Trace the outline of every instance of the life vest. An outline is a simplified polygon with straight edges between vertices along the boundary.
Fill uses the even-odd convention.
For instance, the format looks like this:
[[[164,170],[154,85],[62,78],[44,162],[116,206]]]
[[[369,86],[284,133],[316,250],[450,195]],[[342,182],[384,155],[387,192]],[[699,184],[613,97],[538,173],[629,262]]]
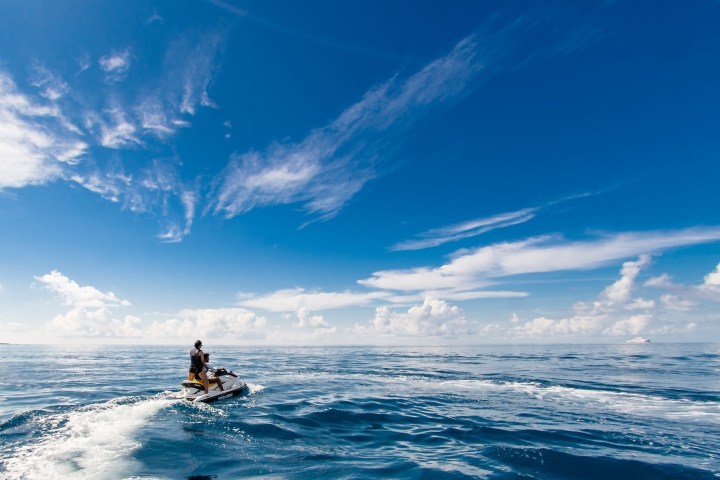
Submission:
[[[201,372],[203,368],[203,363],[200,357],[200,350],[193,348],[190,352],[191,367],[195,369],[197,372]]]

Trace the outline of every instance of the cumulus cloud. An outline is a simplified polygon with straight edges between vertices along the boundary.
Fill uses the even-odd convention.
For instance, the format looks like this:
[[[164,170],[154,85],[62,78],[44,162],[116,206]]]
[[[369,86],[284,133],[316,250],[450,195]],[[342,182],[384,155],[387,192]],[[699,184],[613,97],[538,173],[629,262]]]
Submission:
[[[644,254],[636,261],[624,262],[621,272],[621,278],[605,289],[602,296],[614,303],[626,303],[630,300],[632,291],[634,287],[635,279],[642,269],[649,265],[651,261],[651,256]]]
[[[55,316],[47,325],[54,334],[66,336],[111,337],[138,337],[142,336],[141,319],[128,314],[121,319],[116,319],[111,311],[106,307],[95,309],[76,307],[66,313]]]
[[[130,302],[119,298],[112,292],[103,292],[91,286],[81,286],[76,282],[70,279],[57,270],[52,270],[51,272],[35,279],[43,284],[46,289],[58,295],[62,300],[64,305],[82,308],[98,308],[124,306],[129,306]]]
[[[427,297],[422,305],[412,307],[405,313],[394,312],[385,306],[376,308],[373,320],[366,325],[356,325],[355,333],[359,335],[387,335],[404,337],[405,336],[455,336],[471,332],[471,324],[466,320],[463,310],[456,306],[450,306],[445,301],[435,298]]]
[[[664,273],[660,275],[649,279],[643,284],[649,287],[666,288],[672,286],[672,279],[668,274]]]
[[[361,100],[347,109],[328,125],[314,130],[303,140],[294,144],[275,143],[263,152],[255,151],[233,156],[217,181],[215,212],[224,214],[228,218],[241,214],[259,206],[302,203],[306,211],[325,219],[336,215],[375,173],[375,163],[382,145],[386,156],[392,145],[385,145],[388,137],[395,138],[414,121],[423,116],[429,107],[447,102],[467,90],[482,68],[479,40],[473,36],[462,41],[447,55],[434,61],[403,81],[396,77],[367,92]]]
[[[163,321],[154,321],[148,331],[149,336],[163,338],[230,338],[260,339],[265,338],[266,319],[244,308],[213,308],[208,309],[187,309],[180,312],[177,317]]]
[[[697,306],[696,302],[686,299],[681,298],[675,295],[669,294],[665,294],[660,297],[661,302],[667,309],[679,312],[687,312],[692,310]]]
[[[64,305],[72,308],[67,312],[56,316],[46,325],[52,332],[59,335],[74,336],[115,337],[136,337],[141,335],[141,320],[137,317],[128,314],[121,319],[115,318],[111,310],[120,307],[126,307],[130,305],[129,301],[120,299],[112,292],[104,292],[92,286],[82,286],[56,270],[39,277],[35,277],[45,288],[58,296]]]
[[[602,325],[606,318],[605,314],[584,315],[578,314],[569,318],[559,319],[552,319],[544,317],[539,317],[523,324],[512,329],[511,333],[518,336],[528,336],[533,337],[538,336],[575,334],[596,333]]]
[[[706,275],[701,284],[690,285],[673,283],[669,275],[664,273],[660,276],[654,277],[645,282],[645,286],[662,289],[671,292],[660,297],[661,301],[668,309],[678,311],[689,311],[694,309],[698,303],[705,300],[720,301],[720,264],[718,264],[715,269]]]
[[[704,277],[704,281],[700,288],[702,292],[720,300],[720,262],[713,271]]]
[[[518,325],[519,318],[513,317],[514,327],[508,332],[512,335],[527,337],[555,335],[594,334],[601,333],[611,335],[637,334],[647,326],[653,317],[648,313],[637,314],[626,317],[628,310],[649,310],[655,306],[655,301],[638,298],[633,299],[631,295],[638,275],[642,269],[647,267],[650,263],[651,256],[644,254],[635,261],[624,262],[620,272],[620,278],[601,292],[597,300],[590,302],[578,302],[573,305],[573,315],[566,318],[555,319],[544,317],[540,317]]]
[[[636,315],[625,319],[617,321],[603,333],[613,335],[637,335],[643,331],[651,321],[651,315]]]
[[[296,313],[297,314],[298,322],[295,326],[299,329],[304,329],[312,331],[316,335],[325,335],[334,334],[336,331],[336,327],[330,326],[321,315],[312,315],[307,307],[300,307]]]
[[[389,270],[376,272],[369,278],[358,281],[364,286],[383,289],[409,291],[418,290],[475,288],[487,284],[488,279],[523,274],[596,268],[621,259],[650,252],[657,252],[676,247],[720,241],[720,228],[704,228],[670,231],[632,232],[611,234],[598,238],[570,242],[556,236],[546,236],[530,238],[522,241],[497,243],[489,246],[457,252],[451,262],[438,267],[423,267],[407,270]],[[616,295],[623,295],[623,283],[616,286]]]

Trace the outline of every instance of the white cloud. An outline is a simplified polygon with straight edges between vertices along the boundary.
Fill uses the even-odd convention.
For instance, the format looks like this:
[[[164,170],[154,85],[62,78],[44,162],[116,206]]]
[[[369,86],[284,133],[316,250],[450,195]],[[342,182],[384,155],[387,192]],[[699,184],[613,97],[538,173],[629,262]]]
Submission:
[[[130,302],[120,299],[112,292],[103,292],[91,286],[81,286],[77,283],[56,270],[52,270],[51,272],[40,277],[35,277],[36,280],[44,284],[45,288],[58,295],[62,299],[63,304],[76,308],[99,308],[125,306],[129,306]]]
[[[137,114],[140,119],[140,124],[143,130],[161,139],[164,139],[176,133],[177,129],[180,125],[174,121],[177,119],[169,109],[157,98],[153,97],[145,100],[136,107]]]
[[[715,269],[715,270],[710,273],[704,277],[704,281],[703,286],[708,287],[720,287],[720,264],[718,264]]]
[[[90,56],[87,52],[83,52],[76,60],[78,66],[78,70],[77,74],[82,73],[89,69],[92,65],[91,61]]]
[[[206,33],[198,38],[183,37],[177,40],[169,47],[165,61],[168,70],[167,85],[167,94],[172,97],[171,103],[178,112],[192,115],[196,113],[198,106],[210,107],[214,108],[216,104],[209,98],[209,88],[218,70],[216,57],[222,49],[225,39],[224,33],[220,31]]]
[[[532,320],[512,329],[511,333],[518,336],[536,336],[559,335],[596,333],[605,321],[606,315],[600,314],[598,315],[578,315],[568,318],[555,320],[544,317],[539,317]]]
[[[630,301],[623,306],[627,310],[646,310],[654,308],[656,304],[654,300],[646,300],[642,298],[637,298]]]
[[[714,271],[705,276],[703,284],[699,287],[701,292],[713,298],[720,300],[720,262],[716,267]]]
[[[635,286],[635,281],[641,270],[650,264],[650,255],[641,255],[638,260],[625,262],[620,270],[620,279],[603,290],[599,295],[597,300],[589,303],[583,302],[578,302],[573,305],[573,315],[560,319],[553,319],[545,317],[539,317],[510,329],[509,334],[523,337],[532,336],[593,334],[602,333],[616,335],[631,333],[635,330],[644,328],[651,319],[651,315],[646,313],[635,315],[628,318],[619,318],[624,316],[626,310],[645,310],[652,309],[655,305],[654,301],[640,298],[632,299],[631,294]],[[513,320],[520,320],[514,316]],[[512,321],[517,325],[519,321]]]
[[[38,62],[34,62],[31,68],[31,84],[40,90],[40,95],[52,101],[56,101],[65,95],[69,90],[68,84],[60,77],[53,73],[45,66]]]
[[[180,312],[177,318],[164,321],[154,321],[148,332],[149,336],[163,338],[204,338],[221,339],[234,338],[257,339],[265,338],[266,319],[246,309],[240,308],[212,308],[210,309],[187,309]]]
[[[40,185],[60,178],[65,165],[76,163],[88,146],[77,139],[75,134],[67,130],[67,123],[56,106],[33,102],[31,98],[19,92],[15,84],[9,76],[0,71],[0,159],[0,190],[7,188],[19,188],[31,185]]]
[[[697,322],[690,322],[686,324],[672,325],[664,325],[650,329],[648,333],[655,335],[682,334],[687,333],[692,333],[696,331],[698,326]]]
[[[99,126],[100,130],[100,144],[105,147],[113,149],[117,149],[137,146],[143,144],[137,135],[137,127],[128,119],[126,114],[121,108],[116,106],[106,111],[111,120],[107,122],[101,122]]]
[[[312,331],[314,335],[328,335],[336,333],[336,327],[330,326],[321,315],[311,315],[310,311],[305,307],[301,307],[297,312],[298,322],[295,326],[300,329],[307,329]]]
[[[669,294],[665,294],[660,297],[662,303],[667,309],[680,312],[687,312],[692,310],[698,305],[692,301],[687,299],[683,299],[675,295]]]
[[[471,332],[470,323],[466,320],[462,309],[456,306],[451,306],[442,300],[429,297],[421,305],[412,307],[405,313],[392,312],[388,307],[376,307],[374,319],[367,325],[356,325],[355,330],[356,334],[363,335],[373,334],[377,335],[406,336],[455,336]]]
[[[371,292],[365,293],[347,292],[307,292],[301,288],[280,290],[266,295],[257,297],[245,295],[240,295],[240,306],[256,308],[274,312],[297,312],[304,308],[314,311],[366,305],[380,299],[386,298],[389,294],[382,292]]]
[[[614,335],[636,335],[642,332],[648,325],[652,319],[652,315],[636,315],[616,322],[603,333]]]
[[[408,270],[389,270],[376,272],[369,278],[357,282],[367,287],[407,291],[418,290],[474,288],[487,284],[489,278],[532,273],[587,269],[596,268],[621,259],[649,252],[657,252],[676,247],[720,241],[720,228],[686,229],[688,230],[617,233],[590,240],[569,242],[557,237],[543,236],[520,241],[500,243],[471,250],[463,250],[457,253],[450,263],[434,268],[424,267]]]
[[[145,21],[146,25],[150,25],[156,22],[160,22],[161,24],[164,20],[163,17],[158,14],[155,10],[152,15]]]
[[[672,286],[672,279],[668,274],[664,273],[663,274],[649,279],[644,283],[644,286],[660,288],[666,288]]]
[[[314,130],[301,142],[294,144],[273,144],[264,152],[252,152],[233,156],[219,178],[214,210],[230,218],[260,206],[297,203],[303,203],[306,211],[325,219],[335,216],[375,173],[375,165],[381,145],[386,156],[393,146],[384,144],[397,135],[390,134],[390,129],[404,130],[416,117],[422,116],[428,107],[454,98],[466,90],[482,68],[477,38],[469,37],[458,44],[451,53],[429,64],[403,82],[395,78],[367,92],[361,100],[347,109],[336,119],[324,127]]]
[[[651,255],[641,255],[637,261],[629,261],[624,263],[621,272],[621,278],[617,281],[605,289],[602,296],[614,303],[626,303],[630,300],[632,291],[634,287],[634,283],[637,276],[643,268],[650,264],[651,259]]]
[[[132,55],[130,49],[128,48],[121,51],[116,51],[108,55],[101,57],[98,62],[101,69],[105,72],[107,81],[112,82],[116,82],[124,80],[126,78],[132,62]]]
[[[407,240],[396,244],[389,250],[393,251],[416,250],[438,246],[450,242],[479,235],[493,230],[510,226],[526,222],[535,217],[538,208],[528,208],[520,210],[496,215],[489,217],[471,220],[466,222],[455,224],[440,228],[429,230],[419,235],[420,239]]]
[[[669,309],[679,311],[687,311],[691,310],[696,306],[698,301],[707,300],[716,301],[720,301],[720,264],[718,264],[714,270],[705,276],[702,283],[698,285],[693,285],[675,284],[667,274],[663,274],[657,277],[652,278],[644,283],[647,286],[663,289],[672,292],[661,297],[662,303]]]
[[[112,312],[106,307],[95,309],[76,307],[64,314],[58,315],[46,325],[54,334],[64,336],[114,337],[138,337],[142,336],[141,321],[138,317],[127,315],[121,320],[114,318]]]
[[[54,334],[64,336],[121,337],[137,337],[141,335],[141,320],[137,317],[130,315],[126,315],[121,319],[115,318],[111,309],[130,306],[130,302],[119,298],[112,292],[103,292],[92,286],[81,286],[58,271],[54,270],[49,273],[35,279],[43,284],[46,289],[54,293],[61,299],[63,304],[72,308],[68,312],[55,316],[46,326]]]
[[[191,232],[199,200],[197,187],[192,188],[185,184],[180,177],[178,159],[155,159],[145,167],[130,174],[126,173],[123,164],[119,162],[107,162],[103,167],[87,168],[82,174],[76,173],[67,178],[110,201],[121,204],[122,208],[138,213],[152,212],[162,217],[160,221],[162,232],[157,237],[164,242],[179,242]]]
[[[504,228],[529,221],[536,217],[539,212],[554,206],[569,201],[590,196],[594,193],[582,193],[552,201],[542,206],[521,209],[516,211],[499,214],[488,217],[476,219],[443,227],[429,230],[421,234],[415,239],[400,242],[391,247],[390,251],[416,250],[438,246],[449,242],[472,237],[500,228]]]

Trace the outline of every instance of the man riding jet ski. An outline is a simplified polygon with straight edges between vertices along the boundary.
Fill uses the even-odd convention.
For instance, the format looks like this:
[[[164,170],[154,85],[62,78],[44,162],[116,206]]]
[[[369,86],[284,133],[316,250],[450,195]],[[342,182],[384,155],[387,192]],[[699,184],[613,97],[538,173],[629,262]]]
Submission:
[[[209,362],[209,355],[201,351],[202,343],[199,339],[190,353],[191,363],[188,380],[181,382],[182,390],[175,396],[191,401],[208,403],[216,400],[241,394],[247,386],[234,372],[221,368],[214,368]]]

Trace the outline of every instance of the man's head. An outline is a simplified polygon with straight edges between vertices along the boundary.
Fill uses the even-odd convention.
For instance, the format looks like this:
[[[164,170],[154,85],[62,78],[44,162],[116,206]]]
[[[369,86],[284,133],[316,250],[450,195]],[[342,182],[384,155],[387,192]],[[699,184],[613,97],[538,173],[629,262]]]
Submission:
[[[197,340],[194,345],[196,347],[194,348],[200,349],[202,347],[202,343],[201,340]]]

